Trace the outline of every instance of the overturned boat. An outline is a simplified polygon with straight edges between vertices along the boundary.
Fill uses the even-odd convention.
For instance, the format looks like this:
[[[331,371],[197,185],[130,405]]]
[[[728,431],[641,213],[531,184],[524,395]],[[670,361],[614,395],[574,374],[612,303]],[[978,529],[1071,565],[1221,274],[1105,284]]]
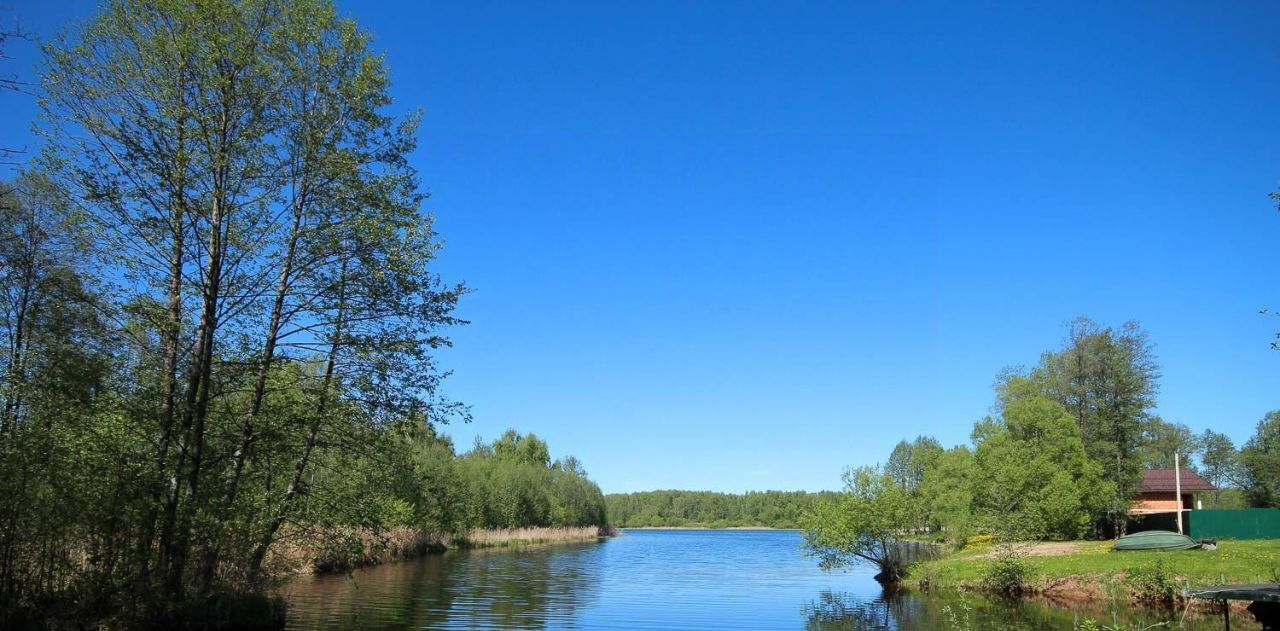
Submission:
[[[1190,549],[1200,547],[1199,543],[1185,535],[1170,531],[1152,530],[1134,533],[1121,537],[1116,541],[1114,549],[1118,551],[1173,551]]]

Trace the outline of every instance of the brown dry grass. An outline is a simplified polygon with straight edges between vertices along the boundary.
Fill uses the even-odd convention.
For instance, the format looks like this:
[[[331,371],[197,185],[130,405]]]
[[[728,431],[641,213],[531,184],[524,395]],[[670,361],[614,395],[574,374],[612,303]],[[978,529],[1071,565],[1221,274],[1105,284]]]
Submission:
[[[290,529],[270,548],[266,562],[267,573],[272,576],[340,570],[385,563],[417,556],[430,551],[443,551],[450,542],[447,536],[406,527],[375,530],[367,528],[345,527],[328,529],[321,531],[294,527]]]
[[[555,528],[543,527],[508,529],[473,529],[466,537],[455,542],[459,547],[478,548],[500,547],[589,540],[605,536],[597,526],[573,527]]]
[[[316,572],[343,571],[416,557],[429,552],[439,552],[449,549],[480,549],[593,540],[612,534],[604,529],[592,527],[493,529],[475,529],[463,536],[453,536],[404,527],[376,530],[367,528],[345,527],[318,530],[293,527],[286,529],[278,541],[270,548],[265,567],[269,576],[281,576]]]

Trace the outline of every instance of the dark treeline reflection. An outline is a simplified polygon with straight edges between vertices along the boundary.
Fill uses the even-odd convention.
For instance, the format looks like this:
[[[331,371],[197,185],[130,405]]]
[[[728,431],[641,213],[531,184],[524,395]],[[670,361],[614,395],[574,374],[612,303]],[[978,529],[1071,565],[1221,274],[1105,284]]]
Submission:
[[[1182,611],[1137,608],[1121,603],[1098,603],[1069,605],[986,598],[975,595],[951,592],[923,592],[903,590],[886,590],[873,599],[851,593],[823,591],[801,608],[806,629],[826,631],[905,631],[921,629],[998,629],[1016,631],[1037,631],[1045,629],[1073,629],[1078,623],[1091,619],[1110,626],[1120,624],[1141,628],[1168,623],[1174,625],[1182,619]],[[1221,620],[1215,616],[1201,616],[1186,619],[1184,629],[1222,629]],[[1233,628],[1258,628],[1247,621],[1233,617]]]
[[[453,552],[354,572],[350,575],[299,577],[280,589],[290,602],[289,629],[338,629],[355,628],[382,631],[425,628],[542,627],[573,619],[578,610],[595,598],[600,567],[591,548],[596,544],[567,544],[512,550]]]

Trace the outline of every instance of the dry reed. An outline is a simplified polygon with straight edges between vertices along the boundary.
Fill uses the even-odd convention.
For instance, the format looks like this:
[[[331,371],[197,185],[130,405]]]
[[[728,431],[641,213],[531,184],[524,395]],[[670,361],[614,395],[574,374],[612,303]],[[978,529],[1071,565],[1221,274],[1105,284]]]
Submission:
[[[474,529],[464,537],[451,542],[458,547],[471,548],[481,548],[500,547],[589,540],[608,535],[597,526],[581,527],[537,527],[510,529]]]
[[[287,530],[270,549],[266,565],[268,575],[275,576],[306,573],[343,571],[416,557],[429,552],[441,552],[447,549],[481,549],[592,540],[616,534],[612,528],[588,527],[540,527],[509,529],[473,529],[465,535],[457,536],[444,535],[407,527],[400,527],[377,530],[366,528],[344,527],[319,530],[294,527]]]

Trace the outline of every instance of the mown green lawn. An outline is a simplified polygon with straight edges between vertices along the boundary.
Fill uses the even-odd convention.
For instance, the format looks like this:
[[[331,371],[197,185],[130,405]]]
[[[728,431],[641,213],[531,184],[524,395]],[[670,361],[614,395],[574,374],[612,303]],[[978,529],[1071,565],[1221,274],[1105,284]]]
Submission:
[[[1035,571],[1033,583],[1075,577],[1110,583],[1133,570],[1153,566],[1157,559],[1162,559],[1182,585],[1192,587],[1224,583],[1278,582],[1276,573],[1280,573],[1280,539],[1267,540],[1243,541],[1220,540],[1217,550],[1189,550],[1174,552],[1117,552],[1112,550],[1113,541],[1092,541],[1070,542],[1074,549],[1069,553],[1050,556],[1026,556]],[[909,575],[910,580],[928,579],[932,586],[955,587],[978,584],[993,561],[990,557],[995,548],[987,545],[952,553],[940,559],[919,564],[913,567]]]

